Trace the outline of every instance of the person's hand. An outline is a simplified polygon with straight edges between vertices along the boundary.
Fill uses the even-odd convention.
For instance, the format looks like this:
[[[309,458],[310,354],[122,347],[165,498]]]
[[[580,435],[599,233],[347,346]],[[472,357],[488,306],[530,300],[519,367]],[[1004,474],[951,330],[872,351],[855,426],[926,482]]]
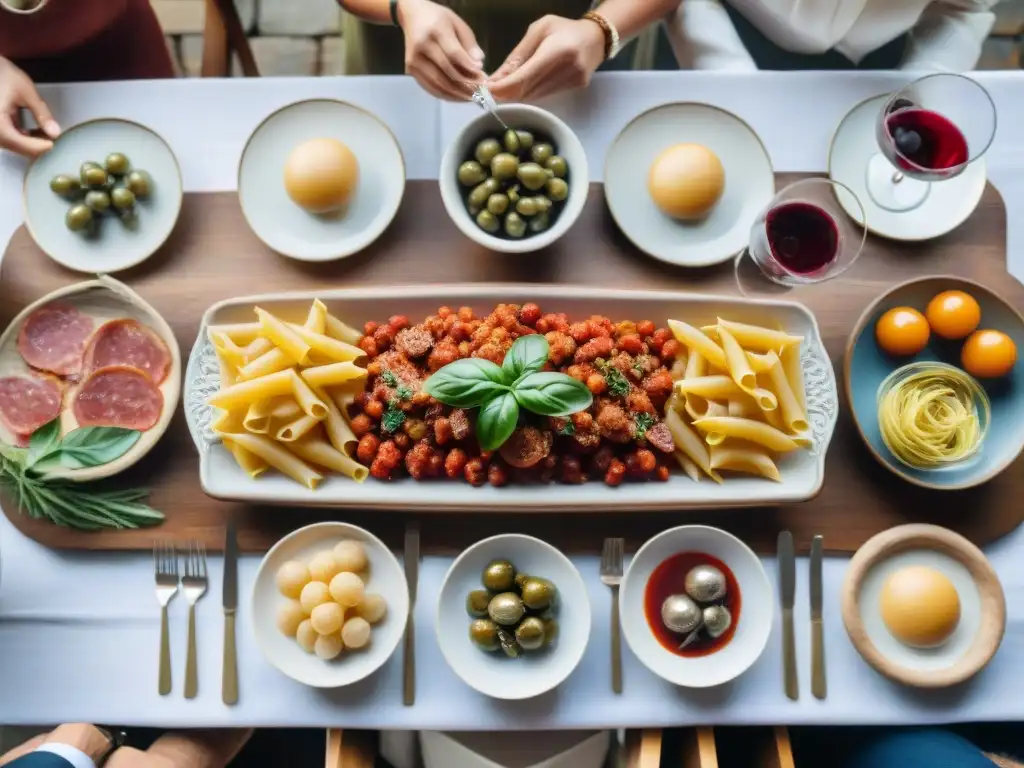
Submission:
[[[38,93],[32,81],[27,74],[7,59],[0,57],[0,148],[31,157],[37,156],[52,148],[53,140],[59,135],[60,129],[47,106]],[[23,129],[20,117],[21,107],[30,110],[39,126],[48,139],[28,135]]]
[[[488,87],[495,99],[502,101],[532,101],[559,91],[588,85],[592,76],[604,60],[606,43],[603,29],[596,23],[586,19],[574,20],[549,14],[530,25],[523,39],[489,80]]]
[[[4,766],[48,743],[65,745],[76,749],[88,756],[95,764],[109,752],[111,746],[109,738],[93,725],[82,723],[60,725],[51,732],[38,736],[0,757],[0,766]]]
[[[412,75],[424,89],[439,98],[456,101],[468,100],[472,96],[473,84],[483,81],[482,63],[484,56],[470,27],[453,11],[429,0],[401,0],[398,4],[398,16],[405,38],[405,64],[407,74]]]

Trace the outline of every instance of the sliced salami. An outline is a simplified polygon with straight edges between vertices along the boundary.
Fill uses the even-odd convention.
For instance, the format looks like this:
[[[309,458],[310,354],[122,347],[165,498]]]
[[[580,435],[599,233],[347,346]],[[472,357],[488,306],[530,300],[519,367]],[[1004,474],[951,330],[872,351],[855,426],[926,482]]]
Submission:
[[[80,426],[112,426],[144,431],[153,427],[159,419],[163,408],[163,396],[159,388],[145,372],[129,366],[108,366],[94,371],[88,375],[76,394],[73,406],[73,413]]]
[[[43,375],[36,376],[11,376],[0,378],[0,419],[9,431],[13,433],[20,443],[24,444],[32,433],[59,416],[62,402],[62,389],[60,381],[54,377]]]
[[[91,337],[85,352],[83,370],[86,375],[101,368],[119,365],[133,367],[146,373],[159,386],[166,378],[171,364],[171,356],[164,341],[155,331],[133,319],[124,318],[109,321],[101,326]]]
[[[41,307],[30,314],[19,331],[18,346],[20,354],[31,367],[63,376],[77,375],[81,369],[85,345],[94,327],[94,321],[88,316],[83,314],[74,306],[59,302],[52,302]]]

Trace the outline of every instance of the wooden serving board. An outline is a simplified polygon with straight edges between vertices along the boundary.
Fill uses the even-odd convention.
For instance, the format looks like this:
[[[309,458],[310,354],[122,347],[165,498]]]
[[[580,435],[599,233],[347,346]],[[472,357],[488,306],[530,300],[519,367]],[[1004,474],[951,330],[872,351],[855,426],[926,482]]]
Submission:
[[[543,252],[522,256],[492,254],[463,237],[447,217],[434,182],[410,181],[398,216],[384,236],[366,252],[339,262],[315,264],[296,262],[273,253],[251,233],[233,193],[187,194],[178,227],[161,252],[140,266],[118,275],[166,317],[187,356],[193,345],[203,311],[219,300],[256,293],[365,285],[485,282],[547,283],[736,293],[731,263],[697,271],[671,267],[638,252],[617,229],[606,209],[601,186],[594,184],[581,219],[560,242]],[[628,511],[628,487],[619,490],[625,508],[621,514],[588,515],[584,526],[578,513],[530,515],[488,512],[424,515],[421,524],[425,551],[454,552],[485,536],[511,531],[531,533],[569,551],[598,552],[605,535],[625,536],[633,549],[664,528],[697,521],[733,531],[760,552],[773,553],[778,529],[789,528],[804,549],[815,534],[823,534],[828,550],[851,552],[880,530],[911,521],[949,526],[981,546],[1007,534],[1024,519],[1024,459],[984,486],[973,491],[938,493],[904,483],[877,464],[862,444],[839,391],[843,410],[827,457],[825,489],[812,501],[779,508],[648,513]],[[162,529],[85,534],[26,519],[7,500],[2,507],[17,528],[46,546],[76,549],[150,549],[156,535],[176,540],[199,539],[213,550],[222,547],[225,516],[235,516],[242,550],[265,551],[287,532],[319,519],[342,519],[368,528],[400,549],[406,516],[400,513],[294,509],[233,504],[207,498],[199,487],[197,453],[180,411],[157,448],[121,482],[151,487],[151,503],[168,515]],[[913,276],[944,273],[966,276],[990,287],[1018,306],[1024,306],[1024,288],[1008,275],[1006,264],[1006,211],[999,193],[990,186],[975,214],[955,232],[931,243],[910,245],[870,237],[862,258],[841,278],[789,294],[814,310],[839,378],[847,336],[863,309],[885,288]],[[0,328],[22,308],[50,290],[84,279],[46,258],[23,228],[14,235],[0,270]],[[779,175],[780,187],[796,177]]]

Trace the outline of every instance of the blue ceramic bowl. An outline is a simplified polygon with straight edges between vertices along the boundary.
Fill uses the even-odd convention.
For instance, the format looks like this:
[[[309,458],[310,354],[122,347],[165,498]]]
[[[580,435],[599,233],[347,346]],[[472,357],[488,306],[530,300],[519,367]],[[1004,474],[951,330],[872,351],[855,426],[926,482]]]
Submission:
[[[1008,466],[1024,450],[1024,318],[1001,297],[979,284],[961,278],[938,276],[913,280],[897,285],[878,299],[863,313],[850,337],[846,350],[843,375],[847,398],[856,425],[869,450],[882,465],[911,483],[938,490],[966,489],[987,482]],[[942,361],[959,367],[963,340],[947,341],[933,334],[926,348],[916,356],[899,358],[888,355],[876,343],[874,330],[877,320],[889,309],[900,306],[914,307],[923,313],[929,301],[937,294],[947,290],[962,290],[973,296],[980,305],[982,316],[979,328],[999,330],[1011,337],[1019,351],[1019,359],[1011,372],[1003,378],[980,380],[991,401],[991,420],[987,436],[978,453],[962,462],[934,470],[913,469],[900,461],[884,445],[878,424],[877,403],[879,384],[896,369],[915,361]]]

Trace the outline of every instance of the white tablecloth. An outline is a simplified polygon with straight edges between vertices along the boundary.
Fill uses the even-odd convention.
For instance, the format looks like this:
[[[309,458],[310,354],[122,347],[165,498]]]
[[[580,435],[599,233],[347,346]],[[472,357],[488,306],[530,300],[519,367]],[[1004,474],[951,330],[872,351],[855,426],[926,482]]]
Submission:
[[[609,593],[600,585],[596,557],[574,558],[589,586],[594,612],[594,633],[585,659],[568,681],[552,694],[526,703],[501,703],[476,694],[453,675],[440,654],[433,631],[436,594],[450,560],[433,556],[424,558],[417,608],[418,698],[415,708],[402,707],[400,653],[365,683],[337,691],[315,691],[289,681],[263,660],[251,637],[246,598],[259,558],[242,557],[238,643],[242,700],[235,708],[220,703],[222,630],[219,557],[211,562],[211,592],[199,606],[199,698],[182,699],[187,605],[179,596],[171,607],[174,695],[162,698],[156,693],[158,620],[149,555],[55,553],[25,539],[0,514],[0,723],[21,724],[82,720],[158,726],[333,726],[410,729],[578,728],[696,724],[895,723],[1024,719],[1019,670],[1024,669],[1024,531],[1019,530],[987,549],[1007,593],[1008,625],[1002,648],[988,668],[970,683],[951,691],[920,693],[887,682],[858,658],[843,629],[839,612],[840,588],[847,560],[832,557],[825,562],[826,638],[830,696],[824,703],[810,697],[806,562],[801,559],[796,615],[802,696],[791,703],[783,695],[778,628],[759,662],[736,683],[709,691],[684,691],[659,680],[625,650],[625,694],[611,696],[609,678]],[[166,136],[179,156],[187,190],[231,190],[243,141],[260,119],[275,107],[305,96],[334,96],[360,103],[385,119],[400,139],[412,178],[434,178],[443,147],[474,107],[436,104],[405,79],[336,78],[311,80],[187,81],[44,88],[44,94],[64,125],[95,116],[123,115],[144,122]],[[739,114],[761,134],[779,171],[821,171],[832,131],[850,105],[905,81],[899,73],[730,75],[674,73],[599,76],[588,91],[548,103],[580,134],[597,178],[610,140],[638,111],[667,100],[697,100],[718,104]],[[998,104],[1001,129],[988,155],[990,174],[1009,207],[1011,271],[1020,279],[1024,267],[1024,151],[1020,128],[1024,121],[1024,76],[1014,73],[979,74]],[[19,200],[23,163],[8,156],[0,164],[0,243],[5,243],[22,218]],[[774,579],[775,562],[765,564]]]

